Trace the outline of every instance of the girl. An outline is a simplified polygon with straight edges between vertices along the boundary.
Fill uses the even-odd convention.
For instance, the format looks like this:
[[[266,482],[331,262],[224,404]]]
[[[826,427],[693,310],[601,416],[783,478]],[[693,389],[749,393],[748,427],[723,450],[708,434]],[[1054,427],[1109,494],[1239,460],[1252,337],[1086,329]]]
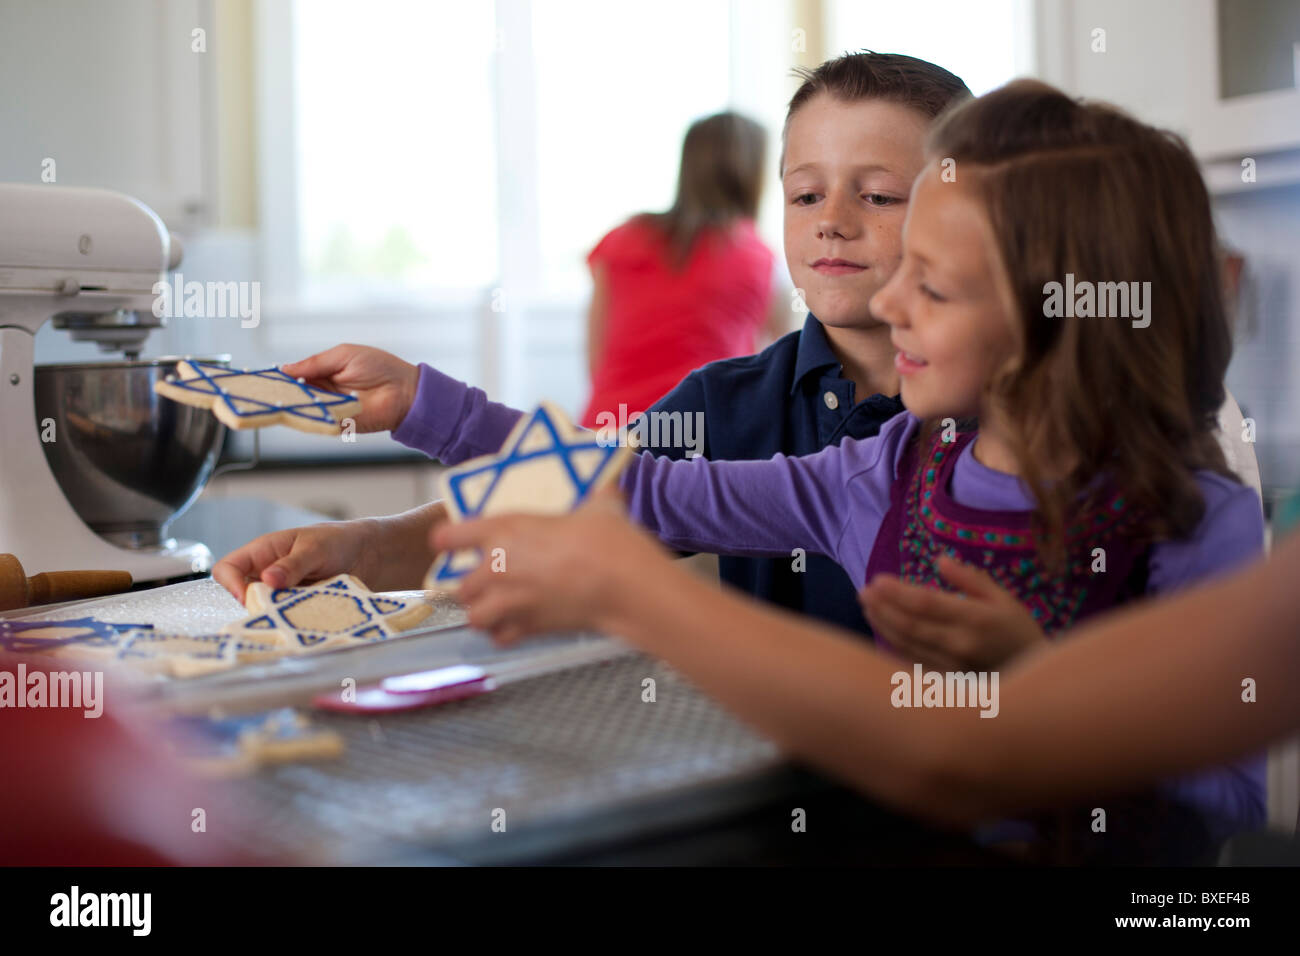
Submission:
[[[1018,598],[1022,616],[1012,626],[933,649],[932,658],[957,669],[996,667],[1018,651],[1109,607],[1223,573],[1261,553],[1263,528],[1258,498],[1229,474],[1213,432],[1231,346],[1220,289],[1208,197],[1192,157],[1181,142],[1105,106],[1081,104],[1042,84],[1021,80],[954,111],[935,129],[928,166],[913,188],[901,266],[872,302],[872,312],[891,326],[907,412],[888,422],[876,438],[848,442],[807,457],[741,462],[634,460],[621,483],[633,515],[672,549],[752,555],[831,554],[859,585],[880,573],[940,586],[944,559],[960,559]],[[1216,836],[1263,819],[1263,760],[1258,759],[1169,785],[1173,796],[1196,807]],[[514,637],[534,603],[558,599],[511,592],[510,577],[482,573],[465,591],[472,604],[487,586],[471,622]],[[1081,299],[1059,316],[1046,304],[1053,282],[1081,289],[1129,289],[1129,316],[1088,317]],[[592,540],[589,561],[564,569],[590,586],[610,559]],[[641,607],[635,588],[608,600]],[[448,528],[436,544],[450,547],[458,532]],[[957,428],[967,418],[978,419],[978,431]],[[446,446],[454,460],[466,435]]]
[[[581,423],[595,429],[603,412],[618,421],[646,410],[690,371],[709,362],[754,352],[757,332],[773,322],[772,295],[773,256],[754,230],[764,173],[765,133],[761,126],[740,114],[725,112],[696,121],[684,139],[676,199],[667,212],[637,216],[607,234],[587,257],[593,280],[593,297],[589,308],[587,354],[593,389]]]

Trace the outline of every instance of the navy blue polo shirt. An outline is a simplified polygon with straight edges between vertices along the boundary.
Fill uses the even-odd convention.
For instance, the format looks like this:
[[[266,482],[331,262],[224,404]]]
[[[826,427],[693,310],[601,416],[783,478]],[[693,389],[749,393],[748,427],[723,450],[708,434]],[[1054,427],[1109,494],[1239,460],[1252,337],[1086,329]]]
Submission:
[[[844,376],[820,322],[810,313],[801,331],[790,333],[755,355],[714,362],[692,372],[650,410],[704,414],[703,457],[720,460],[763,460],[781,452],[790,456],[812,454],[847,437],[862,438],[876,435],[881,425],[905,409],[898,398],[875,394],[855,403],[854,384]],[[795,571],[795,556],[772,559],[719,556],[721,580],[766,601],[852,630],[871,634],[855,595],[862,582],[852,582],[844,570],[830,558],[807,554],[805,570]],[[682,459],[690,448],[651,446],[652,453]]]

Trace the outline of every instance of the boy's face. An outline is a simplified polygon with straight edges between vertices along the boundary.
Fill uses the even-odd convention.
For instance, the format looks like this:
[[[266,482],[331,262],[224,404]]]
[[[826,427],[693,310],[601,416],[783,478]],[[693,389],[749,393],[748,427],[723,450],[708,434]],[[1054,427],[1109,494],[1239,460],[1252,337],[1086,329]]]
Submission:
[[[784,245],[789,272],[810,311],[827,327],[864,329],[877,324],[868,307],[872,295],[886,283],[901,259],[902,229],[912,182],[924,166],[923,147],[930,119],[916,109],[883,100],[845,102],[822,92],[806,103],[789,119],[783,175]]]
[[[1020,337],[1012,318],[1014,307],[1013,296],[984,207],[968,188],[956,182],[943,182],[937,165],[930,165],[915,182],[905,233],[903,262],[872,302],[874,314],[891,327],[891,340],[897,351],[894,361],[900,374],[901,396],[909,411],[921,418],[979,415],[987,384],[1019,355]]]

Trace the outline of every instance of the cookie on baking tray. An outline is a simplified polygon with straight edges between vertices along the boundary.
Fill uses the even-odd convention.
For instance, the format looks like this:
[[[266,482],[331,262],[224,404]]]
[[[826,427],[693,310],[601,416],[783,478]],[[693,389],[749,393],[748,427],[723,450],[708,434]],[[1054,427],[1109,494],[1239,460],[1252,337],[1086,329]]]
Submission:
[[[231,634],[210,634],[192,635],[145,630],[139,630],[126,635],[116,653],[116,659],[143,670],[179,678],[187,678],[228,669],[239,664],[265,661],[283,657],[289,650],[285,643],[278,640],[248,641]]]
[[[190,677],[225,669],[243,663],[272,659],[293,652],[288,642],[274,636],[272,640],[248,640],[225,634],[192,635],[161,632],[146,624],[125,624],[104,622],[93,618],[27,621],[0,621],[0,649],[21,653],[33,653],[100,663],[122,662],[137,669],[177,677]]]
[[[440,489],[451,521],[509,513],[559,514],[571,511],[597,489],[615,481],[634,453],[629,445],[574,426],[562,409],[545,401],[536,410],[520,419],[497,454],[478,457],[446,470],[440,478]],[[476,550],[462,550],[439,555],[423,581],[427,590],[451,590],[484,559]]]
[[[58,620],[16,621],[0,619],[0,650],[18,653],[38,653],[108,663],[119,662],[141,671],[179,678],[194,677],[250,663],[385,640],[417,625],[434,612],[421,592],[405,592],[402,596],[372,593],[357,578],[344,574],[310,586],[275,589],[259,582],[249,585],[244,603],[252,614],[225,627],[220,633],[194,634],[164,632],[142,623],[110,623],[88,617]]]
[[[253,429],[281,423],[302,431],[336,435],[340,433],[342,420],[361,412],[361,402],[355,397],[318,388],[301,379],[294,379],[277,368],[250,370],[231,369],[219,364],[186,359],[178,363],[176,374],[154,384],[157,393],[181,403],[210,409],[221,422],[234,429]]]
[[[372,592],[355,576],[341,574],[315,584],[295,587],[273,588],[261,582],[249,584],[244,600],[251,616],[227,626],[226,632],[254,642],[279,637],[291,645],[290,654],[388,639],[418,624],[432,613],[433,608],[422,600],[413,600]]]
[[[232,777],[246,775],[268,764],[336,758],[344,751],[344,743],[340,734],[315,727],[308,718],[291,707],[262,712],[231,716],[174,716],[165,723],[165,738],[191,771],[210,777]]]
[[[0,650],[21,654],[32,653],[48,653],[58,656],[74,656],[84,658],[115,658],[128,633],[150,628],[149,624],[118,624],[101,621],[90,617],[48,620],[0,620]]]

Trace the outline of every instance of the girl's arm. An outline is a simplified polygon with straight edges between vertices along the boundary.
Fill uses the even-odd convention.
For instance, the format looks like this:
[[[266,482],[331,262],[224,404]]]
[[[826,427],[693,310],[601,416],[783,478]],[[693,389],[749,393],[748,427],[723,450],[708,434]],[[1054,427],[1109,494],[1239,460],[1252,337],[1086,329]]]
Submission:
[[[1260,749],[1300,725],[1300,648],[1296,644],[1300,606],[1300,536],[1295,536],[1274,558],[1220,583],[1100,619],[1004,675],[997,717],[983,720],[976,709],[894,709],[890,678],[901,666],[860,643],[725,593],[709,592],[684,572],[661,563],[653,575],[641,575],[641,593],[606,617],[600,626],[663,658],[700,687],[789,750],[890,804],[954,824],[1124,789]],[[1246,680],[1256,682],[1257,702],[1243,701]]]
[[[937,820],[964,824],[1001,814],[1137,787],[1171,775],[1257,750],[1300,725],[1300,649],[1295,645],[1300,614],[1300,535],[1293,535],[1270,561],[1185,594],[1105,616],[1073,633],[1070,639],[1028,655],[1001,676],[997,717],[983,719],[978,708],[895,708],[891,698],[899,662],[846,635],[707,585],[667,559],[660,548],[601,501],[562,518],[509,516],[441,527],[437,547],[505,547],[511,558],[508,572],[480,568],[461,584],[472,622],[505,641],[544,631],[591,627],[619,636],[668,663],[788,752],[812,763],[887,804]],[[1243,681],[1255,681],[1257,703],[1243,701]]]
[[[889,494],[898,460],[916,428],[916,419],[902,413],[883,426],[876,437],[851,441],[799,459],[778,455],[766,461],[710,461],[700,458],[676,461],[645,454],[634,456],[620,483],[629,500],[631,514],[674,549],[746,556],[792,556],[794,550],[834,557],[856,581],[862,580],[877,527],[889,506]],[[420,366],[416,399],[393,437],[450,465],[498,450],[522,413],[486,399],[486,394],[429,367]]]
[[[490,401],[484,391],[453,378],[425,364],[418,366],[418,380],[413,401],[401,422],[392,432],[392,438],[448,465],[454,465],[479,456],[497,452],[524,413],[503,404]]]
[[[1206,503],[1204,516],[1192,535],[1182,540],[1161,543],[1152,549],[1148,594],[1171,594],[1227,574],[1261,557],[1264,546],[1264,524],[1259,499],[1254,490],[1217,475],[1203,474],[1197,477]],[[1242,760],[1163,783],[1160,789],[1201,810],[1216,837],[1264,825],[1267,813],[1267,755],[1259,753]]]
[[[876,437],[845,442],[801,458],[777,454],[768,460],[714,461],[704,459],[672,460],[644,454],[634,457],[620,481],[631,515],[675,551],[798,558],[798,552],[831,556],[841,564],[853,580],[861,581],[880,524],[888,508],[897,462],[916,428],[916,419],[902,413],[885,424]]]
[[[335,391],[351,392],[363,405],[353,421],[358,432],[391,431],[393,439],[451,465],[498,449],[523,413],[498,403],[489,402],[485,393],[423,364],[415,366],[390,353],[369,346],[343,344],[281,367],[285,373]]]

